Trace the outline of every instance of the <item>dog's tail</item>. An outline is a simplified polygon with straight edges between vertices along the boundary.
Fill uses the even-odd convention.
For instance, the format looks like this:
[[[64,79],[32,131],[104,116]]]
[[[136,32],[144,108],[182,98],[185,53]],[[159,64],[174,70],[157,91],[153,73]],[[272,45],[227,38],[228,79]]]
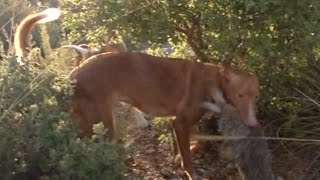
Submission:
[[[21,22],[18,26],[15,34],[14,43],[15,53],[18,58],[24,57],[23,56],[24,51],[27,51],[28,43],[27,39],[30,32],[34,25],[38,24],[39,23],[44,23],[52,21],[58,19],[61,13],[59,9],[57,8],[50,8],[38,13],[29,15],[21,21]]]

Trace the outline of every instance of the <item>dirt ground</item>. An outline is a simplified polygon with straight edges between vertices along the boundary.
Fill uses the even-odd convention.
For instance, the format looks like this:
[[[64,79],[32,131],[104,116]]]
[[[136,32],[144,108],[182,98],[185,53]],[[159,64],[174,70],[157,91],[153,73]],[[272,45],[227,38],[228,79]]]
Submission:
[[[168,129],[164,128],[154,127],[149,127],[139,128],[135,128],[128,130],[127,137],[128,141],[127,142],[131,148],[130,155],[128,158],[127,163],[129,170],[127,177],[131,180],[139,179],[148,180],[175,180],[186,179],[182,169],[174,165],[174,159],[172,146],[170,141],[161,141],[159,137]],[[314,156],[309,159],[302,158],[291,154],[278,144],[273,144],[269,143],[273,153],[273,170],[278,180],[320,180],[320,157],[320,151],[318,151],[318,157]],[[218,151],[219,147],[219,142],[212,143],[207,143],[206,147],[204,151],[193,154],[193,164],[199,179],[208,180],[241,180],[238,172],[233,162],[229,162],[221,158]]]

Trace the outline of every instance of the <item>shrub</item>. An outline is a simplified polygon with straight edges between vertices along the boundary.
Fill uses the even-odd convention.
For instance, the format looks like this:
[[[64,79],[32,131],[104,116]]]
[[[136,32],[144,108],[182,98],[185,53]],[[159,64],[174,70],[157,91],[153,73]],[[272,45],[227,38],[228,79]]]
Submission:
[[[299,76],[296,80],[299,86],[291,86],[293,91],[298,95],[293,99],[301,105],[296,108],[296,112],[283,117],[282,124],[277,125],[277,130],[268,130],[268,132],[272,132],[283,137],[291,137],[303,139],[319,139],[320,129],[319,129],[320,99],[319,93],[320,89],[320,83],[319,79],[320,73],[320,62],[316,62],[306,67],[302,68],[295,68],[296,71]],[[285,143],[286,146],[291,145],[288,149],[293,153],[304,152],[308,152],[308,156],[312,158],[316,155],[317,150],[314,151],[314,149],[319,149],[319,143],[315,142],[298,142],[295,141],[291,142]],[[272,125],[266,128],[275,128]]]
[[[0,148],[0,179],[17,179],[21,176],[25,178],[29,176],[33,179],[76,179],[124,179],[125,166],[124,165],[124,149],[116,144],[106,142],[103,137],[104,132],[104,127],[98,125],[94,128],[96,135],[91,138],[77,138],[77,130],[71,122],[67,110],[69,96],[72,92],[70,83],[67,77],[58,65],[64,66],[61,62],[57,62],[41,66],[46,68],[41,69],[33,67],[32,63],[21,66],[17,65],[16,61],[12,58],[5,58],[0,63]],[[55,62],[50,59],[45,62]]]

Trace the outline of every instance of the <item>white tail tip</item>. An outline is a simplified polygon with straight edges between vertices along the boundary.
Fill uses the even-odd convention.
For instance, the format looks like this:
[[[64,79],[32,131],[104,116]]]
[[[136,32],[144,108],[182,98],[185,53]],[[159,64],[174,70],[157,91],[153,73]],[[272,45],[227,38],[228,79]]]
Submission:
[[[44,23],[56,20],[60,17],[61,13],[61,10],[57,8],[49,8],[41,12],[41,14],[44,14],[48,16],[44,18],[37,22],[40,23]]]
[[[24,65],[24,62],[22,60],[22,56],[17,56],[17,59],[16,59],[19,65]]]

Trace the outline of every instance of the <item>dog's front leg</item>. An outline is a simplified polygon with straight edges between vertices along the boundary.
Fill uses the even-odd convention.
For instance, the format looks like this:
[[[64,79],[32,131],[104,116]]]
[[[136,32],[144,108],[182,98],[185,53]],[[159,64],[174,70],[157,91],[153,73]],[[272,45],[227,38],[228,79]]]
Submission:
[[[175,135],[175,139],[176,143],[178,146],[182,161],[181,160],[181,165],[182,167],[186,172],[190,180],[193,176],[194,175],[191,158],[190,143],[190,125],[184,116],[177,116],[173,123],[173,126]]]

